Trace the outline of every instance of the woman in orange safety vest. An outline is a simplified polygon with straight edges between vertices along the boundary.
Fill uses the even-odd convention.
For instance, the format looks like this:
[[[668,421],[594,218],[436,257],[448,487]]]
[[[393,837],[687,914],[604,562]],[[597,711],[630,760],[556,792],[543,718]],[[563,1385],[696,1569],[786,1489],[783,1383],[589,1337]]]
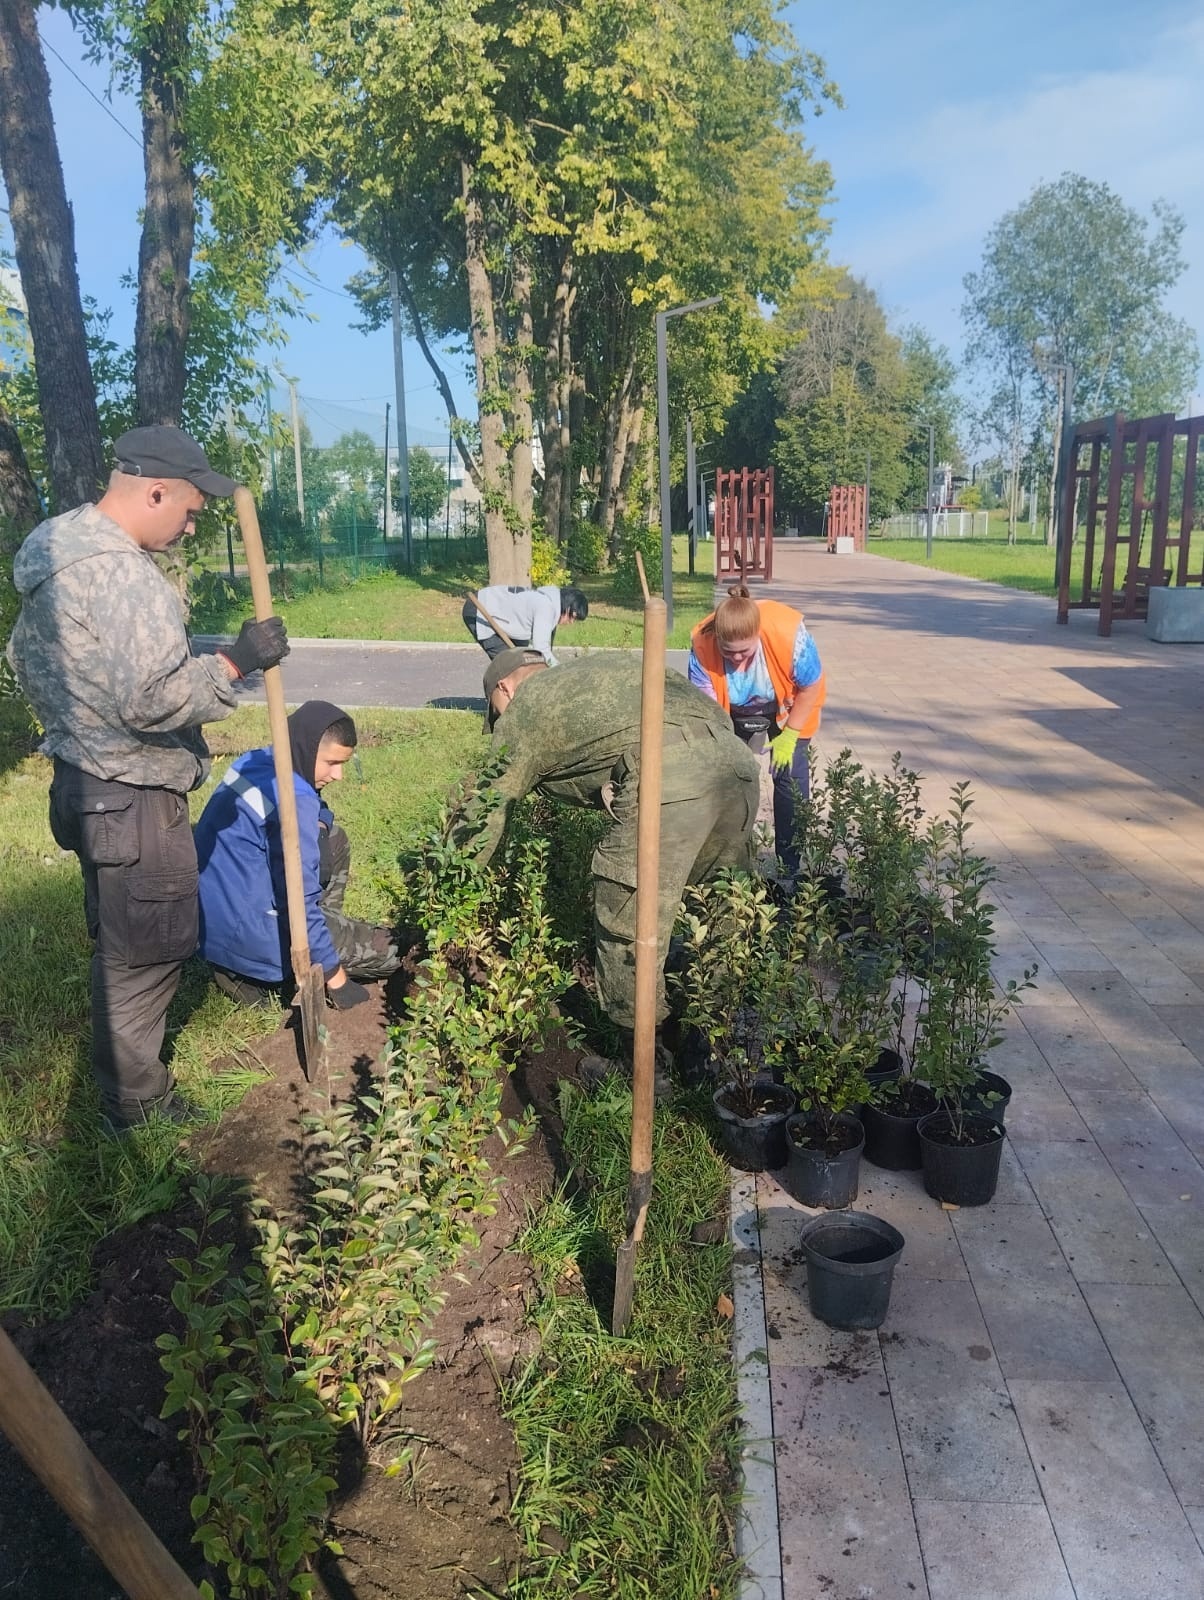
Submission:
[[[775,849],[790,873],[799,871],[799,852],[795,837],[795,799],[809,797],[809,742],[818,727],[826,690],[825,677],[816,646],[800,612],[775,600],[755,600],[744,585],[729,589],[729,598],[692,631],[688,680],[730,712],[736,734],[755,751],[769,745],[774,794]]]

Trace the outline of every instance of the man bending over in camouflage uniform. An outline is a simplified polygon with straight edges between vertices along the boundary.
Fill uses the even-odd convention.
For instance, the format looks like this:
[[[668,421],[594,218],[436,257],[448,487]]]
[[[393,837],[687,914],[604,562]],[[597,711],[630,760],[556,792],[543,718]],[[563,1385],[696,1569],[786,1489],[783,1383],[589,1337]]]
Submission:
[[[207,804],[194,832],[200,869],[200,952],[214,965],[217,986],[244,1006],[267,1004],[289,969],[290,934],[273,752],[265,748],[252,750],[233,762]],[[350,918],[342,909],[351,866],[351,844],[321,796],[328,783],[342,780],[344,764],[352,758],[357,740],[354,722],[343,710],[325,701],[308,701],[288,718],[311,961],[323,967],[329,1001],[342,1010],[369,998],[358,979],[382,979],[397,969],[401,961],[390,930]]]
[[[197,939],[197,865],[185,795],[207,776],[210,756],[199,728],[235,709],[234,681],[278,661],[289,649],[282,620],[246,621],[236,642],[221,656],[193,657],[177,595],[151,557],[191,531],[208,497],[232,494],[234,481],[212,470],[200,446],[175,427],[157,426],[132,430],[116,441],[117,467],[101,500],[46,520],[31,532],[14,559],[14,580],[23,604],[9,647],[9,660],[46,733],[41,750],[54,761],[49,820],[56,842],[80,857],[92,956],[92,1062],[107,1128],[117,1133],[157,1115],[182,1123],[195,1114],[159,1057],[168,1007]]]
[[[592,862],[597,981],[600,1001],[613,1022],[628,1031],[634,1024],[635,889],[642,663],[629,653],[584,657],[551,672],[539,656],[516,649],[495,656],[484,679],[496,746],[505,746],[509,762],[495,785],[503,801],[490,815],[481,847],[485,860],[494,854],[513,804],[533,789],[574,805],[607,810],[615,822],[598,846]],[[729,867],[753,870],[752,834],[759,798],[759,764],[732,732],[731,719],[676,671],[666,671],[658,922],[658,1022],[668,1013],[662,971],[684,888]]]

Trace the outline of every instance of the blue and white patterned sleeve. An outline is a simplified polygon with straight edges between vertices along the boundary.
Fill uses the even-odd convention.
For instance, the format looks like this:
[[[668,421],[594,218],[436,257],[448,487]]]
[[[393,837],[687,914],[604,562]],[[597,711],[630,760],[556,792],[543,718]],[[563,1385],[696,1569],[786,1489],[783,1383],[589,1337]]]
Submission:
[[[699,662],[693,648],[689,653],[687,674],[689,682],[713,700],[717,700],[717,695],[711,678]]]
[[[807,629],[804,621],[800,621],[795,638],[792,661],[792,674],[795,685],[800,689],[807,688],[818,681],[823,672],[822,666],[814,640]]]

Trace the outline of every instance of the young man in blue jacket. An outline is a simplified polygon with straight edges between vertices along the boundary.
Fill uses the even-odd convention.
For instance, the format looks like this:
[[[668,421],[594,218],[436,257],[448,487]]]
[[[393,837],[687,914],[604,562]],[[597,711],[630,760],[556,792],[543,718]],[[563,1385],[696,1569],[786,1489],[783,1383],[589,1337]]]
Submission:
[[[290,941],[274,760],[271,748],[253,749],[232,762],[195,827],[199,869],[200,953],[212,964],[217,986],[244,1006],[268,1003],[290,969]],[[323,967],[328,1000],[342,1010],[369,998],[360,980],[384,979],[401,964],[391,931],[348,917],[342,909],[351,863],[350,842],[321,796],[328,783],[340,781],[357,743],[353,719],[332,703],[309,700],[288,718],[311,961]]]

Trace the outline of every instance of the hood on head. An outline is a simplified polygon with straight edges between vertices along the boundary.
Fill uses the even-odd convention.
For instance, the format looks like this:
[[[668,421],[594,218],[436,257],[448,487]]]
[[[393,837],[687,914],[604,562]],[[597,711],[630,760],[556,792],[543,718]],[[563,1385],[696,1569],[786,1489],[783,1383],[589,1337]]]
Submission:
[[[346,712],[330,702],[316,700],[303,703],[288,717],[288,723],[293,770],[316,790],[315,774],[316,760],[321,740],[327,729],[347,716]]]

